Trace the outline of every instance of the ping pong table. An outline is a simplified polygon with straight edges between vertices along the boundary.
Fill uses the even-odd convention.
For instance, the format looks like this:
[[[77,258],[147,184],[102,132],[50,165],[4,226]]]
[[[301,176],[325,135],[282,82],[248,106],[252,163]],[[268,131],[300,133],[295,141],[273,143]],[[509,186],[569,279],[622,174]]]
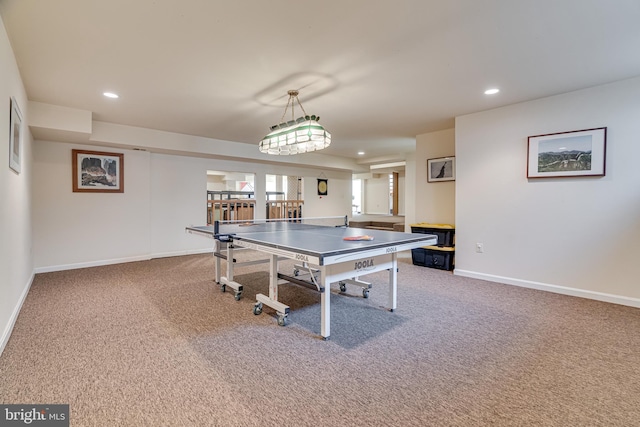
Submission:
[[[216,282],[221,285],[224,292],[228,286],[235,291],[235,299],[239,301],[243,289],[242,285],[234,280],[234,267],[265,262],[270,263],[269,286],[269,295],[257,294],[253,312],[258,316],[266,305],[276,311],[279,325],[284,326],[287,322],[290,307],[278,300],[278,285],[287,282],[315,289],[321,293],[321,336],[327,340],[330,335],[330,283],[338,283],[341,292],[345,292],[347,284],[361,287],[364,299],[368,297],[371,284],[358,279],[362,276],[385,270],[389,272],[388,309],[393,312],[397,307],[397,256],[399,252],[423,246],[434,245],[438,241],[435,235],[355,228],[349,228],[346,217],[305,218],[239,221],[217,221],[211,226],[188,226],[185,231],[213,238],[215,243],[213,253],[216,260]],[[241,262],[233,257],[238,250],[255,250],[269,255],[266,259]],[[279,261],[284,259],[295,260],[293,275],[279,272]],[[221,276],[221,262],[224,258],[227,262],[227,276]],[[367,236],[372,240],[344,240]]]

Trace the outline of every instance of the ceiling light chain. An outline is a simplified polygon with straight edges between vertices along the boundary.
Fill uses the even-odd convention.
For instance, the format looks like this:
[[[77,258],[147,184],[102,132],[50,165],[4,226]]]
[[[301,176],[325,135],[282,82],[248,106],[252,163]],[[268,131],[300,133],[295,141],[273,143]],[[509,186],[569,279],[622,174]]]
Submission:
[[[297,101],[300,108],[305,116],[307,115],[306,112],[303,107],[299,100],[298,95],[300,93],[296,90],[289,90],[288,93],[289,97],[286,105],[285,110],[280,120],[281,124],[282,123],[284,122],[284,118],[289,108],[289,105],[291,105],[291,112],[292,120],[295,120],[294,103],[294,97],[296,101]]]
[[[307,114],[299,100],[298,95],[298,91],[293,90],[295,91],[290,91],[288,92],[290,96],[295,96],[296,101],[297,101],[299,106],[303,112],[306,117]],[[293,100],[292,102],[292,117],[293,115]]]

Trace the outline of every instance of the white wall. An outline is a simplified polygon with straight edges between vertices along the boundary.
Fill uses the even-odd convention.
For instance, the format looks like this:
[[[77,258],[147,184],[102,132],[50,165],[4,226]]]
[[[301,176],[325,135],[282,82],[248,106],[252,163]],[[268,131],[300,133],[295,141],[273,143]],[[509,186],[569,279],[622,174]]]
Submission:
[[[201,252],[211,250],[212,242],[208,239],[184,232],[186,225],[206,224],[207,170],[233,171],[252,170],[256,172],[256,199],[259,206],[264,206],[264,185],[258,182],[267,174],[279,173],[305,177],[305,202],[302,216],[338,216],[351,214],[351,172],[322,171],[329,180],[329,194],[320,198],[316,190],[318,171],[306,169],[165,154],[45,141],[34,141],[34,247],[36,272],[41,272]],[[124,153],[125,193],[72,193],[71,182],[71,151],[74,147]],[[256,218],[264,218],[264,209],[257,209]]]
[[[33,278],[33,258],[31,250],[31,219],[32,209],[30,195],[32,184],[31,175],[32,167],[32,138],[27,126],[29,115],[27,97],[18,69],[14,55],[7,37],[4,25],[0,19],[0,138],[2,142],[0,152],[0,354],[6,344],[23,301]],[[23,116],[21,173],[17,174],[9,167],[10,101],[11,96],[15,98]]]
[[[640,168],[637,163],[640,158],[640,77],[611,84],[456,118],[456,149],[457,169],[456,192],[456,274],[543,289],[631,305],[640,306]],[[606,176],[536,180],[526,180],[527,136],[607,126]],[[475,253],[475,242],[484,243],[484,253]]]
[[[401,172],[399,177],[398,190],[398,215],[406,215],[406,177],[405,172]]]
[[[192,225],[205,225],[207,221],[207,195],[206,190],[207,170],[222,170],[212,167],[214,162],[206,159],[158,154],[151,154],[150,180],[151,184],[151,219],[149,232],[151,237],[150,257],[170,256],[196,252],[200,249],[209,249],[213,247],[211,242],[199,236],[185,233],[185,226]]]
[[[418,188],[422,191],[422,186],[416,186],[416,163],[415,152],[407,156],[405,167],[405,187],[404,191],[405,199],[404,197],[405,219],[405,232],[411,232],[410,225],[419,221],[416,220],[416,212],[417,194]]]
[[[221,175],[208,175],[207,178],[207,190],[210,191],[222,191],[226,190],[226,182],[222,179],[225,178]]]
[[[362,197],[364,202],[362,209],[362,214],[378,214],[389,215],[391,210],[389,193],[390,194],[389,177],[390,173],[368,173],[364,174],[357,174],[356,177],[362,179],[363,185]],[[407,179],[405,170],[398,173],[398,215],[406,215],[407,185]]]
[[[456,181],[432,182],[427,182],[427,159],[454,156],[456,151],[455,142],[455,129],[449,129],[441,131],[418,135],[416,139],[415,166],[415,212],[414,217],[416,222],[425,222],[441,224],[455,224],[455,207]]]
[[[124,193],[72,193],[72,148],[96,150],[96,147],[67,144],[45,141],[34,141],[33,195],[34,215],[34,260],[39,272],[52,268],[56,269],[73,268],[128,260],[145,259],[150,252],[149,223],[151,218],[150,195],[151,186],[150,175],[150,153],[142,151],[105,149],[100,151],[124,153]],[[166,173],[173,173],[169,168]]]
[[[325,170],[323,177],[326,176],[328,180],[327,195],[323,196],[319,196],[317,190],[317,174],[312,177],[305,177],[303,180],[303,190],[304,198],[303,217],[347,216],[351,217],[352,209],[352,177],[351,173],[333,174]]]
[[[384,214],[389,215],[390,211],[389,206],[389,173],[382,173],[380,174],[375,174],[370,178],[366,179],[364,187],[364,208],[363,213],[370,214]]]

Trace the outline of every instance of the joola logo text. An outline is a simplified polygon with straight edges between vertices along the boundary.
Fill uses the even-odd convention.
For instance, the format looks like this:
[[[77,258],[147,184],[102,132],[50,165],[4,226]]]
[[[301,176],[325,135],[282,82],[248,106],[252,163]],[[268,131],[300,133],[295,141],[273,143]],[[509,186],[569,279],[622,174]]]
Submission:
[[[374,267],[374,260],[372,259],[367,259],[369,260],[357,261],[356,261],[354,266],[354,270],[360,270],[369,269]]]

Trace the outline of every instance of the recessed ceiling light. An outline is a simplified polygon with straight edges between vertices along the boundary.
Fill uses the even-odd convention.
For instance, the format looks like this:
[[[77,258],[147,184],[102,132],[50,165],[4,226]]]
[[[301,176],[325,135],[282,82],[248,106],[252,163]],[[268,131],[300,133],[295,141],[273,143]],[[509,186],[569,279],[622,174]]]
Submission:
[[[497,94],[500,90],[496,88],[492,88],[485,91],[484,94],[489,95]]]
[[[111,98],[118,98],[120,97],[116,94],[111,92],[105,92],[102,94],[106,97]]]
[[[360,155],[364,155],[366,153],[362,151],[360,151],[356,154]]]

